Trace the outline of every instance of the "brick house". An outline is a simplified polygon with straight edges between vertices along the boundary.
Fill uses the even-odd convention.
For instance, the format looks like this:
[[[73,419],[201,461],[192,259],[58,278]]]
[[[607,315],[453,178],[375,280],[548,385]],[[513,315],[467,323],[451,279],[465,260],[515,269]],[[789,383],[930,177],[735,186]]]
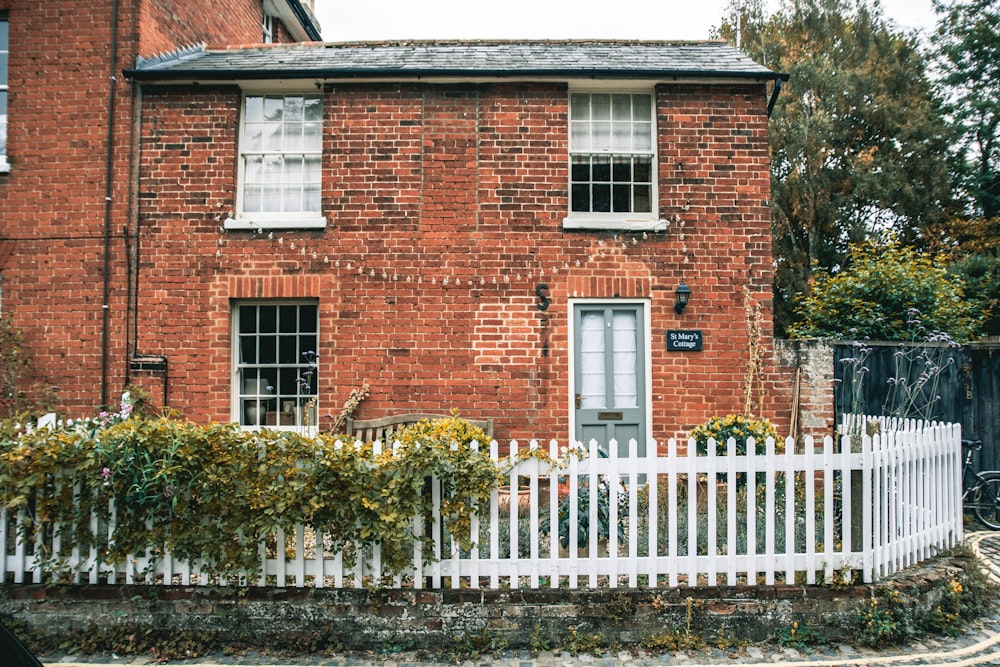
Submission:
[[[169,358],[167,377],[147,374],[154,397],[167,385],[167,402],[191,418],[291,428],[330,424],[351,392],[367,383],[372,391],[355,416],[458,410],[470,419],[494,419],[498,438],[662,438],[680,434],[714,414],[741,412],[747,355],[744,287],[763,310],[763,349],[771,349],[771,255],[767,108],[781,77],[723,43],[574,42],[365,43],[194,50],[140,62],[126,74],[140,90],[136,164],[130,312],[138,358]],[[788,423],[790,394],[772,364],[766,365],[764,412],[780,424]],[[678,307],[678,288],[691,290],[687,308]]]
[[[114,402],[126,379],[135,321],[129,319],[127,230],[134,225],[134,152],[133,114],[139,103],[138,88],[120,73],[136,64],[136,60],[203,42],[213,44],[310,41],[320,39],[319,26],[312,14],[312,0],[216,0],[208,12],[205,3],[192,0],[141,0],[137,2],[62,0],[0,0],[0,307],[25,333],[25,351],[31,360],[32,377],[23,377],[16,390],[32,393],[32,384],[57,385],[61,405],[70,415],[91,414],[95,406]]]

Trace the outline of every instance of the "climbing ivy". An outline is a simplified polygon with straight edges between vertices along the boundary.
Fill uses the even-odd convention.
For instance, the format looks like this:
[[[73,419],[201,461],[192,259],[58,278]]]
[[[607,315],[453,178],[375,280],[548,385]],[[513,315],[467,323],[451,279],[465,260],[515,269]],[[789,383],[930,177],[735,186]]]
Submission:
[[[132,414],[130,404],[123,403],[121,412],[29,432],[15,423],[0,421],[0,504],[10,510],[24,510],[19,539],[59,536],[59,553],[47,551],[52,540],[39,540],[39,557],[49,574],[65,572],[71,549],[96,549],[103,562],[120,564],[136,554],[161,555],[168,552],[177,559],[200,562],[203,571],[218,575],[257,574],[261,565],[259,546],[274,530],[309,525],[333,548],[380,544],[383,569],[396,574],[411,563],[418,539],[429,548],[431,536],[416,537],[413,518],[430,516],[432,496],[424,491],[431,475],[439,481],[444,529],[468,549],[472,513],[499,486],[503,473],[485,452],[471,446],[471,442],[488,443],[487,434],[458,417],[419,423],[402,429],[397,447],[377,453],[373,445],[326,435],[311,437],[288,431],[242,431],[234,423],[201,425],[186,421]],[[425,559],[434,551],[424,548]]]

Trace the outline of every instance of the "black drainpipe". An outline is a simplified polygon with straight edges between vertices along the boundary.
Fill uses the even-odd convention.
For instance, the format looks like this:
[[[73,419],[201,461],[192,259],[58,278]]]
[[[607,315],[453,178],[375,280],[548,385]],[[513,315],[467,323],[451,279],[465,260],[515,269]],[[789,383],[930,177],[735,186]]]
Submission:
[[[774,107],[781,90],[783,81],[784,80],[780,77],[775,78],[775,83],[769,102],[768,101],[767,114],[768,118],[770,118]]]
[[[109,55],[109,89],[107,131],[107,149],[105,171],[105,202],[103,236],[103,273],[101,364],[101,406],[108,406],[108,383],[109,326],[110,318],[110,263],[111,241],[112,183],[114,148],[113,144],[116,107],[116,67],[118,47],[117,33],[119,4],[118,0],[112,0],[111,35],[111,43]]]

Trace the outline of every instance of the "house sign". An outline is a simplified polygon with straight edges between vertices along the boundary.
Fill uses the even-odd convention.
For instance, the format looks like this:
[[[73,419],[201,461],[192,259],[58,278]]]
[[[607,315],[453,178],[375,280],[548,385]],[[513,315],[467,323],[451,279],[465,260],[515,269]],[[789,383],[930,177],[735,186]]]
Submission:
[[[701,330],[668,330],[666,339],[667,347],[667,351],[701,351],[703,339]]]

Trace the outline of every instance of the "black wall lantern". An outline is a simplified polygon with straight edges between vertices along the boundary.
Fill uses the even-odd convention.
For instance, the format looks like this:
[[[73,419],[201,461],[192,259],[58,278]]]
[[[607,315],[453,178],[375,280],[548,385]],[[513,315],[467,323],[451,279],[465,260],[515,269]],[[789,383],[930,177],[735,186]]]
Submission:
[[[676,290],[676,302],[674,306],[676,313],[681,314],[683,313],[689,301],[691,293],[690,289],[682,279]]]

